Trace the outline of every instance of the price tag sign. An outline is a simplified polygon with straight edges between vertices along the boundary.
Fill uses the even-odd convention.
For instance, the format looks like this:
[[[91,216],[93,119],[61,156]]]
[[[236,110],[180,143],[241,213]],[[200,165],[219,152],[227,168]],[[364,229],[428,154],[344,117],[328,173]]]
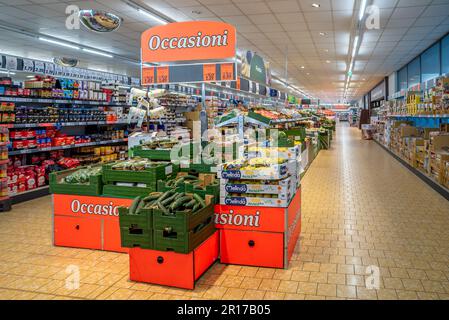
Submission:
[[[44,73],[45,69],[45,67],[44,62],[36,61],[34,63],[34,72],[39,73]]]
[[[240,77],[238,77],[236,83],[236,89],[239,90],[240,90],[241,86],[241,82],[240,79],[241,81]]]
[[[32,72],[34,72],[34,62],[32,60],[28,59],[23,59],[23,71]]]
[[[157,67],[157,83],[168,83],[169,81],[169,67]]]
[[[58,75],[59,76],[63,74],[62,66],[58,65],[55,65],[55,75]]]
[[[221,64],[220,69],[221,67],[221,80],[224,81],[230,81],[235,80],[234,77],[234,64],[232,63],[228,63],[230,64]]]
[[[17,58],[15,57],[6,56],[6,64],[5,68],[8,70],[17,70]]]
[[[52,63],[45,63],[45,74],[52,75],[54,75],[54,64]]]
[[[153,84],[155,83],[154,72],[154,67],[144,67],[146,68],[142,68],[142,85],[148,85]]]
[[[216,65],[214,64],[207,64],[203,65],[203,80],[206,81],[215,81],[216,79]]]

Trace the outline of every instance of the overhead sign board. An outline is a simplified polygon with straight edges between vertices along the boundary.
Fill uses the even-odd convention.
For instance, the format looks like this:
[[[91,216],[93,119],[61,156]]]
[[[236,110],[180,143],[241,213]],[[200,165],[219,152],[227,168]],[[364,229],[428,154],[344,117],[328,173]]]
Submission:
[[[242,57],[242,62],[241,75],[248,79],[264,85],[271,86],[271,74],[270,67],[269,63],[256,53],[251,51],[247,51],[245,56]]]
[[[236,31],[235,27],[227,23],[212,21],[190,21],[188,22],[178,22],[154,27],[147,30],[141,35],[141,57],[142,63],[167,63],[191,61],[218,60],[235,59],[236,49]]]

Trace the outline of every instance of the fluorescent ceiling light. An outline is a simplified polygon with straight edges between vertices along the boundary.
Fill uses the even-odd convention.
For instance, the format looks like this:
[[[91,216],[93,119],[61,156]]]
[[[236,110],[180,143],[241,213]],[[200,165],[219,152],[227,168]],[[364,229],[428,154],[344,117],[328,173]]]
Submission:
[[[81,49],[79,48],[81,47],[76,46],[63,42],[52,40],[47,38],[39,37],[38,38],[39,40],[50,43],[70,48],[77,50]]]
[[[312,7],[319,8],[320,6],[320,4],[314,3],[312,3]]]
[[[362,0],[360,8],[359,16],[359,20],[360,22],[363,18],[364,17],[366,8],[367,0]]]
[[[167,24],[167,21],[161,18],[154,14],[140,8],[139,7],[138,12],[139,12],[162,24]]]
[[[357,35],[354,40],[352,55],[352,58],[354,58],[356,54],[358,46],[359,38],[359,36]]]
[[[320,32],[319,34],[320,36],[324,36],[327,34],[324,32]]]
[[[17,73],[13,72],[12,72],[0,70],[1,75],[2,74],[7,74],[14,75]]]
[[[112,58],[113,58],[113,55],[109,54],[94,50],[83,48],[82,50],[86,52],[98,55],[107,57]]]

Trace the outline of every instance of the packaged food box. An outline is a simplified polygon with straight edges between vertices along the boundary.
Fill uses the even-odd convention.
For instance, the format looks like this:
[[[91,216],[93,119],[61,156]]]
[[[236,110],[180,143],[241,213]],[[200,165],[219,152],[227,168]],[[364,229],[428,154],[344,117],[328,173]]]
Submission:
[[[292,193],[288,193],[284,199],[276,198],[272,198],[264,197],[266,198],[258,197],[246,197],[230,196],[220,197],[220,204],[224,205],[239,206],[246,206],[269,207],[280,207],[285,208],[289,206],[290,201],[292,197]]]
[[[281,180],[275,181],[271,180],[272,183],[265,183],[262,181],[259,183],[256,181],[249,183],[243,180],[228,180],[220,179],[220,193],[221,195],[237,193],[238,194],[277,194],[281,195],[283,194],[287,195],[289,193],[291,185],[291,177]]]
[[[300,157],[300,147],[298,146],[288,148],[276,147],[259,147],[248,147],[248,157],[251,158],[263,157],[270,158],[279,158],[291,160],[297,160],[298,157]]]
[[[218,175],[221,179],[234,180],[248,179],[249,180],[279,180],[283,179],[288,176],[288,168],[287,163],[277,165],[272,165],[268,167],[251,168],[233,169],[224,170],[223,165],[219,167],[218,171]]]

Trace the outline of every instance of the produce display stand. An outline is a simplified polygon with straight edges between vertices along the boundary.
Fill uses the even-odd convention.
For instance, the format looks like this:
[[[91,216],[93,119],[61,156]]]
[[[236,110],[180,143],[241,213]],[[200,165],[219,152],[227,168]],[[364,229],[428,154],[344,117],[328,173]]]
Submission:
[[[301,231],[301,188],[298,188],[288,208],[254,207],[219,205],[215,205],[215,218],[216,228],[220,230],[220,263],[252,266],[276,268],[287,268]]]
[[[126,253],[128,249],[121,246],[119,219],[118,207],[123,206],[128,206],[132,203],[132,199],[120,198],[113,198],[98,196],[87,196],[73,195],[53,194],[53,242],[55,246],[91,249]]]
[[[129,249],[130,280],[134,281],[188,289],[194,289],[195,283],[208,268],[218,259],[219,253],[219,233],[217,230],[201,244],[192,251],[186,254],[169,251],[161,251],[137,248],[139,247]]]

